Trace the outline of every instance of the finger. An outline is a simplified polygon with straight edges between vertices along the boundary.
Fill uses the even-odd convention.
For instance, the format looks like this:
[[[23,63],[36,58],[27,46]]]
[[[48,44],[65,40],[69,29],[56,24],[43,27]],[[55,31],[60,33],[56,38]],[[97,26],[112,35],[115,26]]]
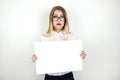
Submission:
[[[85,53],[84,49],[83,51],[82,49],[82,53]]]
[[[85,55],[87,54],[83,51],[83,53],[81,54]]]
[[[82,54],[81,52],[80,56],[84,55]]]
[[[36,59],[37,61],[37,56],[35,57]]]
[[[82,58],[85,59],[85,57]]]
[[[34,53],[33,56],[36,56]]]

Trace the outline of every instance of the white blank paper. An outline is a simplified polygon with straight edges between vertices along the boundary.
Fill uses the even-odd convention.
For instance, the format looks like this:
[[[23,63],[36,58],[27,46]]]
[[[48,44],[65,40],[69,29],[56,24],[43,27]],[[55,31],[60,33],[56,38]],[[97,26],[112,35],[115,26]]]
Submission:
[[[71,71],[75,71],[82,70],[82,57],[81,59],[80,54],[82,50],[82,41],[80,40],[71,40],[67,41],[47,41],[39,42],[35,42],[34,46],[34,50],[37,57],[38,58],[36,62],[36,73],[39,74],[54,73],[62,72]]]

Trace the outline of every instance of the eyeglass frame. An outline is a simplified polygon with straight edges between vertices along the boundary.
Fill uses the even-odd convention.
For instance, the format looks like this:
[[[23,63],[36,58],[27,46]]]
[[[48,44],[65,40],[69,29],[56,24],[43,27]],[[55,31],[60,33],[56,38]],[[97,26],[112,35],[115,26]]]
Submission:
[[[65,16],[59,16],[61,17],[55,16],[52,17],[53,21],[59,21],[57,20],[59,19],[61,21],[65,21]],[[55,20],[54,19],[54,18],[58,18]],[[61,19],[62,18],[64,19]]]

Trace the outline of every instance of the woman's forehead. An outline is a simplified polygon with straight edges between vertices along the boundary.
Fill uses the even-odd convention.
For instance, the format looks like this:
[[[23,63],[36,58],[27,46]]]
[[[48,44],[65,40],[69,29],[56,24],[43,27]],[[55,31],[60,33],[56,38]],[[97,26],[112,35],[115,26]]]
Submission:
[[[63,15],[63,12],[60,10],[55,10],[54,13],[54,15],[60,15],[58,14]]]

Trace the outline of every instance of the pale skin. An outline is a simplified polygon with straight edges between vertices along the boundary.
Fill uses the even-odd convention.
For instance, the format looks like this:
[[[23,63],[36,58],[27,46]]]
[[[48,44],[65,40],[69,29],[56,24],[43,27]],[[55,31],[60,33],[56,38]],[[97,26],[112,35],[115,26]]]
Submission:
[[[53,20],[53,24],[54,30],[55,31],[59,33],[61,31],[62,31],[65,21],[62,16],[63,16],[63,13],[59,10],[55,10],[54,15],[52,16],[54,16]],[[86,55],[83,49],[81,53],[80,51],[80,56],[83,60],[86,56]],[[34,54],[33,53],[32,60],[34,62],[36,62],[37,58],[38,57]],[[59,20],[58,18],[56,22],[56,17],[59,17]]]

